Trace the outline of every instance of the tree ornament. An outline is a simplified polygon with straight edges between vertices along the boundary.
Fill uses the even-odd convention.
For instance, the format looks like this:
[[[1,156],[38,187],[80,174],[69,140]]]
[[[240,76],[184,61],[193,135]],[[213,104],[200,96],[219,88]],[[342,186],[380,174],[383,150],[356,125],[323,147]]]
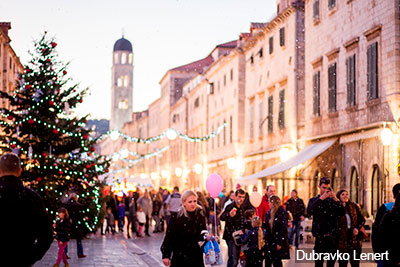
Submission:
[[[47,153],[44,152],[42,155],[43,157],[47,157]]]
[[[84,140],[87,140],[88,139],[88,135],[86,134],[85,134],[82,136]]]
[[[89,163],[88,165],[87,163],[86,168],[89,169],[90,167]]]
[[[59,132],[57,129],[53,129],[53,133],[56,134],[60,133]]]
[[[11,147],[13,149],[14,149],[18,146],[16,144],[12,144]]]
[[[62,175],[63,173],[64,172],[60,170],[59,173],[59,175]]]
[[[77,100],[81,103],[84,101],[81,99]]]
[[[55,42],[51,42],[51,45],[54,49],[57,45],[57,43]]]
[[[33,150],[31,145],[29,145],[28,152],[28,156],[30,160],[32,160]],[[37,161],[33,162],[34,163]]]
[[[27,123],[32,125],[34,122],[34,120],[33,119],[29,119],[28,121],[29,122]]]
[[[94,148],[96,147],[92,147],[91,150],[93,152],[95,152],[96,149]]]
[[[50,100],[49,103],[49,105],[52,105],[50,106],[54,105],[54,101]]]
[[[7,118],[7,119],[12,120],[13,119],[12,115],[8,115]]]
[[[40,177],[39,176],[36,180],[39,182],[41,182],[43,179]]]
[[[64,70],[63,73],[65,76],[67,73],[67,71]]]
[[[29,84],[26,84],[25,87],[25,89],[29,89],[28,90],[32,88],[33,87]]]

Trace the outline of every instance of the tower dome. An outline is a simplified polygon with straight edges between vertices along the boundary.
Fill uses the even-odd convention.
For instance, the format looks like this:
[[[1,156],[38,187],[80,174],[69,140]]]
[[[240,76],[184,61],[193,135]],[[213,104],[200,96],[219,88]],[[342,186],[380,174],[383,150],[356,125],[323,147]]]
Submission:
[[[132,45],[129,40],[128,40],[123,37],[122,38],[116,41],[114,45],[113,51],[127,51],[132,52]]]

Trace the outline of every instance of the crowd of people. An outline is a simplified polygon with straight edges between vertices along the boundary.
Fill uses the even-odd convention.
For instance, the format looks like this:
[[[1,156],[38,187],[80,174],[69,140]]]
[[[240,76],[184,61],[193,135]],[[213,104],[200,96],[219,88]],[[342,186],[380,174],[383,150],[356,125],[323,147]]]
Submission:
[[[154,219],[153,233],[166,232],[161,247],[163,265],[175,267],[184,266],[204,266],[203,245],[209,241],[219,240],[220,221],[224,222],[223,236],[228,248],[227,267],[246,266],[250,267],[267,266],[282,266],[282,260],[290,259],[290,248],[299,248],[299,235],[301,222],[307,217],[312,218],[312,233],[315,238],[314,252],[327,253],[346,252],[353,256],[348,260],[338,260],[339,266],[360,266],[359,256],[362,250],[362,242],[367,236],[364,228],[365,220],[364,213],[358,204],[350,201],[348,192],[342,188],[335,193],[330,184],[330,179],[324,177],[319,180],[319,194],[309,200],[307,207],[294,188],[289,199],[282,201],[273,185],[268,185],[259,206],[254,208],[247,192],[240,188],[214,199],[209,194],[188,190],[181,194],[176,186],[171,193],[165,189],[130,192],[126,197],[111,194],[104,207],[106,212],[105,225],[100,226],[102,235],[126,231],[128,238],[150,236],[150,229]],[[59,266],[62,260],[68,266],[68,245],[70,238],[76,239],[78,258],[87,257],[83,252],[82,242],[83,236],[81,227],[78,223],[81,208],[76,195],[72,193],[69,199],[58,211],[58,216],[55,223],[51,225],[42,201],[37,193],[23,185],[20,178],[21,170],[20,160],[15,154],[7,153],[0,157],[0,209],[6,217],[0,221],[0,229],[4,229],[0,244],[0,257],[5,266],[31,266],[43,257],[55,237],[59,249],[55,267]],[[377,262],[377,266],[400,266],[400,182],[392,187],[394,201],[383,204],[377,212],[372,229],[372,246],[375,253],[388,252],[388,258]],[[323,266],[324,260],[315,260],[315,266]],[[335,260],[329,260],[326,266],[334,266]],[[24,257],[19,257],[19,251],[24,251]]]

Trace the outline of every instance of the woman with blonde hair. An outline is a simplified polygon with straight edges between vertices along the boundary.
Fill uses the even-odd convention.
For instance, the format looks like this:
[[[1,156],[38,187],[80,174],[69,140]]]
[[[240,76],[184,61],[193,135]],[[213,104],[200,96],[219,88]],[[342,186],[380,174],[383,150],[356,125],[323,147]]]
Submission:
[[[290,259],[289,245],[288,230],[288,214],[285,210],[282,205],[281,199],[277,196],[271,196],[269,200],[270,208],[266,215],[266,220],[264,226],[265,231],[266,229],[266,244],[265,257],[266,261],[265,266],[282,267],[282,259]]]
[[[182,195],[181,199],[182,205],[179,211],[175,214],[173,214],[167,227],[167,230],[161,248],[163,262],[165,266],[180,267],[178,266],[204,267],[203,253],[202,246],[205,240],[210,240],[211,236],[207,232],[205,215],[203,210],[197,202],[197,194],[191,190],[187,190]]]
[[[262,251],[264,244],[264,232],[262,228],[262,220],[257,215],[251,219],[251,223],[252,227],[251,230],[245,229],[246,233],[241,238],[242,243],[247,245],[248,249],[245,251],[246,265],[248,267],[262,267],[263,255]]]

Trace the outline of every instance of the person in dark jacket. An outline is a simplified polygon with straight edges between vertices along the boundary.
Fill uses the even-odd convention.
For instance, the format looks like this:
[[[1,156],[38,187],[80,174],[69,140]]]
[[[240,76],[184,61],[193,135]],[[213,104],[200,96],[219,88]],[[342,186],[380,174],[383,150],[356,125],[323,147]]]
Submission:
[[[71,224],[68,212],[65,208],[61,207],[58,211],[58,218],[53,226],[55,230],[56,234],[56,239],[58,242],[58,256],[56,262],[56,264],[52,266],[55,267],[59,267],[62,259],[63,261],[65,266],[68,267],[69,266],[66,254],[65,253],[65,248],[68,243],[70,237],[71,225]]]
[[[289,217],[287,211],[283,208],[281,200],[278,196],[271,196],[269,200],[270,205],[270,209],[266,215],[266,221],[264,227],[266,231],[265,262],[265,266],[268,267],[268,266],[281,267],[283,259],[290,259],[289,245],[288,230],[288,221]]]
[[[158,193],[154,196],[152,203],[153,207],[152,208],[152,215],[154,220],[156,224],[154,228],[153,234],[154,233],[158,233],[162,231],[161,224],[161,216],[160,212],[162,207],[162,196],[160,192],[156,192]]]
[[[236,267],[238,263],[241,247],[235,244],[232,234],[237,231],[242,231],[244,224],[245,219],[244,216],[244,209],[242,205],[245,198],[245,193],[242,189],[238,189],[235,193],[235,198],[234,202],[228,205],[225,209],[220,216],[220,220],[225,222],[225,227],[224,231],[223,238],[226,242],[228,247],[228,260],[227,267]]]
[[[400,247],[399,243],[400,237],[400,191],[398,191],[394,206],[390,212],[386,213],[381,221],[379,228],[379,237],[381,240],[382,248],[385,252],[388,251],[388,260],[385,259],[384,264],[385,267],[396,267],[400,266]]]
[[[247,245],[248,249],[245,252],[246,263],[246,267],[262,267],[263,260],[263,256],[264,236],[264,232],[262,228],[262,221],[258,216],[254,216],[251,220],[251,229],[246,229],[245,231],[246,233],[241,238],[242,243]]]
[[[379,238],[379,227],[383,218],[385,214],[391,211],[394,205],[394,202],[389,202],[382,205],[381,205],[376,214],[374,222],[372,228],[372,234],[371,236],[372,246],[374,253],[380,253],[385,252],[383,248],[383,244],[379,241],[383,240]],[[400,183],[398,183],[393,186],[392,191],[393,195],[393,199],[395,199],[397,194],[400,190]],[[383,265],[383,261],[378,261],[378,267],[384,266]]]
[[[183,266],[196,267],[204,267],[203,252],[202,247],[199,243],[211,238],[206,229],[206,220],[205,215],[201,207],[197,203],[197,194],[190,190],[183,192],[181,199],[182,201],[182,206],[179,211],[171,216],[163,242],[161,246],[162,259],[165,266],[179,267]]]
[[[302,199],[298,198],[296,189],[291,190],[291,198],[286,202],[285,207],[286,205],[286,210],[292,214],[293,218],[292,223],[292,227],[290,228],[289,235],[290,244],[293,245],[293,239],[294,235],[296,235],[294,244],[297,249],[299,246],[299,239],[300,227],[301,221],[303,221],[305,217],[305,207],[304,203]]]
[[[354,259],[353,255],[357,255],[358,260],[360,257],[362,246],[362,240],[363,239],[359,238],[360,230],[363,226],[365,222],[365,218],[361,213],[360,209],[356,203],[349,201],[349,196],[347,190],[339,190],[337,193],[337,198],[339,199],[345,214],[341,216],[337,217],[338,247],[339,252],[345,253],[349,253],[350,257],[350,263],[352,267],[360,265],[360,261]],[[348,260],[339,260],[339,267],[347,266]]]
[[[34,191],[24,186],[19,177],[22,171],[18,156],[12,153],[6,153],[0,157],[0,209],[2,216],[0,223],[1,234],[0,243],[0,258],[1,266],[16,266],[23,267],[32,265],[37,261],[41,259],[49,248],[53,240],[53,233],[51,223],[46,213],[41,197]]]
[[[319,184],[320,195],[310,199],[307,208],[307,213],[313,217],[312,228],[312,233],[315,238],[315,242],[314,251],[317,253],[336,253],[337,247],[337,241],[336,239],[337,235],[336,218],[344,214],[343,210],[338,199],[330,186],[330,179],[326,177],[321,177]],[[323,266],[324,260],[315,260],[315,267]],[[329,260],[327,263],[328,266],[334,266],[336,260]]]
[[[77,248],[77,252],[78,258],[83,258],[87,256],[83,253],[83,249],[82,240],[84,236],[84,235],[82,227],[83,223],[82,224],[81,208],[82,210],[81,205],[78,201],[78,197],[76,193],[70,193],[70,198],[66,204],[65,203],[65,207],[69,212],[69,213],[72,223],[71,237],[72,239],[76,238]],[[65,251],[67,256],[68,252],[68,245],[66,245]]]

